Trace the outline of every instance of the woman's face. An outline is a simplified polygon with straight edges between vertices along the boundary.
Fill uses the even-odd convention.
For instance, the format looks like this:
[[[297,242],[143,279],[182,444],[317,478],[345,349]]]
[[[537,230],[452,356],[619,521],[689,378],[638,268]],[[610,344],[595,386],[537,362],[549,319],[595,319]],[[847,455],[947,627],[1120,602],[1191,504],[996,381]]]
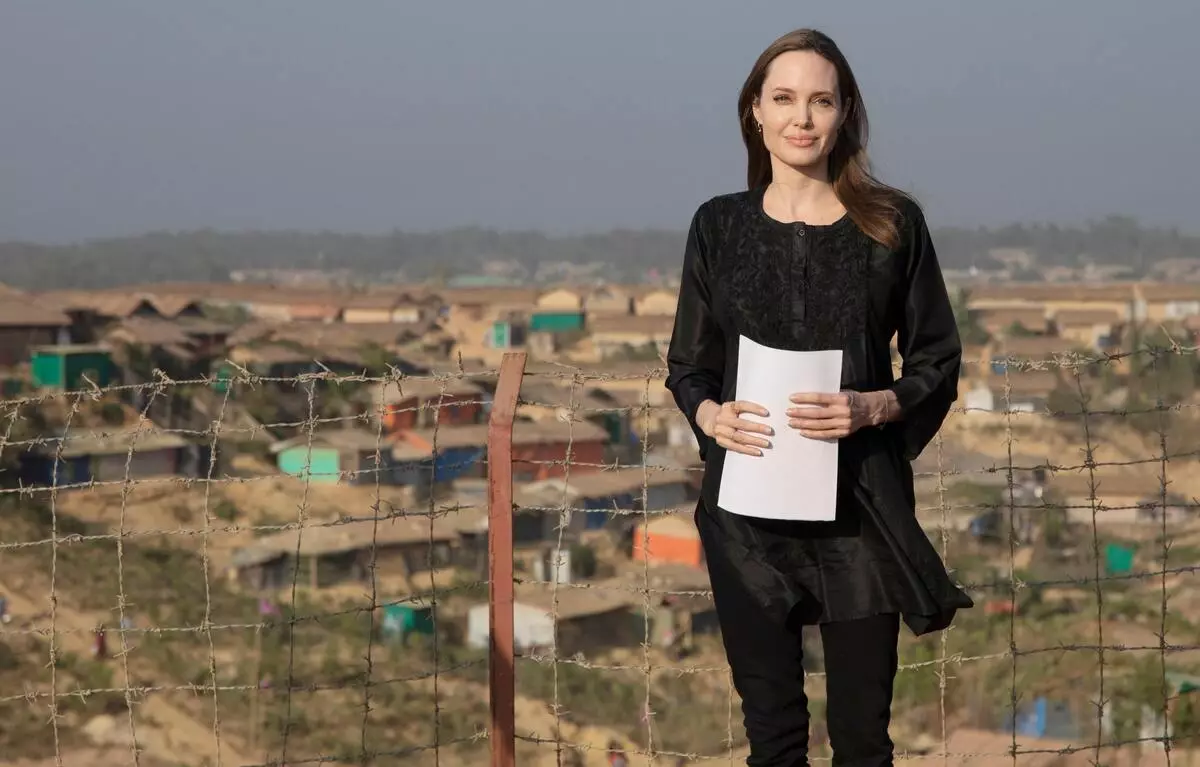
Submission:
[[[768,151],[780,161],[794,168],[810,168],[824,163],[832,150],[845,116],[845,110],[838,91],[838,78],[835,66],[817,53],[810,51],[789,51],[778,56],[769,65],[757,103],[753,106],[754,117],[762,127],[762,137]]]

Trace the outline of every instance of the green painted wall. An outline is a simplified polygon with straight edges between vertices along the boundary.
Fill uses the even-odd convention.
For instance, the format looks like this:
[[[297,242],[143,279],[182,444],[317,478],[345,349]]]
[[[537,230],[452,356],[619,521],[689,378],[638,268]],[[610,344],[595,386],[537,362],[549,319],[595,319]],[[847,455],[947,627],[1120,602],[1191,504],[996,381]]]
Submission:
[[[579,312],[546,312],[533,314],[530,320],[530,330],[534,332],[567,332],[581,329],[583,325],[583,314]]]
[[[65,371],[68,389],[82,388],[86,385],[83,379],[85,375],[101,387],[107,387],[112,381],[112,365],[110,355],[104,352],[69,353],[65,358]]]
[[[312,446],[310,456],[308,445],[302,445],[282,450],[279,455],[277,464],[281,473],[302,478],[306,475],[306,462],[309,468],[310,481],[317,483],[335,483],[338,479],[340,456],[335,448]]]
[[[603,413],[600,419],[601,424],[608,434],[609,441],[615,444],[621,444],[625,437],[623,433],[623,415],[620,413],[610,413]]]
[[[35,386],[59,389],[76,389],[85,388],[89,386],[84,380],[85,376],[100,387],[109,386],[113,381],[113,366],[108,352],[99,350],[39,349],[31,353],[31,371]]]
[[[409,605],[386,605],[384,609],[382,627],[384,634],[401,635],[415,633],[419,634],[432,635],[436,629],[431,608]]]
[[[1111,542],[1106,545],[1105,552],[1106,573],[1111,576],[1125,575],[1131,572],[1134,564],[1135,550],[1132,546]]]
[[[31,359],[31,374],[34,385],[40,387],[63,388],[63,364],[60,356],[38,352],[33,352]]]
[[[491,343],[491,348],[499,348],[497,349],[509,348],[511,335],[510,330],[510,323],[503,321],[496,321],[493,325]]]
[[[228,363],[222,363],[214,372],[214,381],[212,384],[213,389],[220,393],[224,393],[229,389],[231,380],[236,377],[237,373]]]
[[[5,377],[0,380],[0,393],[6,398],[16,398],[25,389],[25,382],[16,377]]]

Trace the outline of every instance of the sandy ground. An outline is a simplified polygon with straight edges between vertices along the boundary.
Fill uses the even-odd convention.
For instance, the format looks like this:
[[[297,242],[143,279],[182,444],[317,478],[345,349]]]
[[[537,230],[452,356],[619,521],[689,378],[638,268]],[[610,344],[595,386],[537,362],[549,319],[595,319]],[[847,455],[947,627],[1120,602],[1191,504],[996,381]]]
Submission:
[[[180,758],[189,758],[188,764],[203,764],[205,759],[214,762],[220,756],[227,763],[245,759],[245,755],[230,738],[223,735],[218,743],[211,718],[204,721],[169,699],[172,693],[151,693],[134,700],[132,730],[143,753],[171,764],[178,764]],[[48,583],[36,576],[5,573],[0,581],[0,591],[9,598],[9,609],[14,619],[5,629],[43,632],[49,655],[49,633],[52,625],[44,597],[49,593]],[[112,615],[75,609],[60,596],[53,622],[57,647],[83,657],[90,656],[91,629],[102,621],[113,624]],[[91,740],[113,752],[109,759],[115,759],[117,751],[123,752],[127,761],[132,740],[130,719],[123,715],[119,717],[97,717],[84,727]],[[114,685],[120,686],[124,677],[120,667],[121,661],[114,656],[109,662],[115,666]],[[114,635],[109,640],[110,653],[120,652],[120,639]],[[135,660],[130,660],[130,671],[135,672]]]

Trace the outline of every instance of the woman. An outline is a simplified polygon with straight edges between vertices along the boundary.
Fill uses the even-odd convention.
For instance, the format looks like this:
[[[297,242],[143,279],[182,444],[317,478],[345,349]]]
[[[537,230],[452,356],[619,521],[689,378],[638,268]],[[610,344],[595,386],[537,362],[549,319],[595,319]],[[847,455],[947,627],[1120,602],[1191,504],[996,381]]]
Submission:
[[[808,717],[803,682],[801,625],[820,624],[827,676],[828,731],[836,765],[891,765],[893,747],[888,732],[900,618],[918,635],[946,628],[957,610],[973,604],[953,583],[915,518],[911,461],[936,434],[956,396],[961,350],[949,299],[922,212],[914,201],[871,177],[865,151],[868,122],[854,76],[834,41],[814,30],[798,30],[772,43],[755,63],[739,97],[739,119],[748,154],[748,191],[711,198],[695,213],[687,241],[677,314],[668,356],[668,387],[696,433],[706,470],[695,518],[704,547],[725,648],[742,705],[753,765],[807,765]],[[716,505],[725,452],[760,456],[771,447],[769,429],[741,414],[767,415],[761,404],[739,401],[734,390],[740,335],[776,349],[843,351],[842,394],[794,393],[788,424],[808,438],[839,440],[838,506],[833,522],[791,522],[731,514]],[[893,381],[889,344],[895,334],[903,361],[900,379]]]

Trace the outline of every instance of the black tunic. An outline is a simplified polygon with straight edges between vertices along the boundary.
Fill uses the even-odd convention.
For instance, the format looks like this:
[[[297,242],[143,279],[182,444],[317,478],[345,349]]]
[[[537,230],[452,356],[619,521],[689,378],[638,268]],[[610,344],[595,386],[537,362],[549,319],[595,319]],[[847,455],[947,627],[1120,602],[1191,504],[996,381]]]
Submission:
[[[846,620],[899,611],[913,633],[922,634],[948,627],[956,610],[973,606],[972,600],[952,583],[937,553],[916,520],[911,462],[935,435],[956,397],[962,349],[948,296],[923,215],[914,201],[901,200],[900,247],[892,250],[868,238],[847,215],[831,226],[779,222],[763,212],[763,188],[712,198],[696,211],[687,240],[678,307],[669,352],[667,385],[696,434],[706,468],[696,518],[708,559],[723,558],[761,605],[782,622],[795,608],[804,624]],[[759,519],[728,513],[716,504],[725,451],[695,425],[696,408],[705,399],[723,402],[735,399],[739,335],[770,347],[802,351],[834,349],[843,350],[842,388],[863,391],[893,389],[904,417],[881,428],[867,427],[840,441],[837,519],[833,522],[799,522]],[[896,335],[903,364],[899,380],[893,380],[889,342]],[[796,503],[803,503],[803,488],[797,488]]]

